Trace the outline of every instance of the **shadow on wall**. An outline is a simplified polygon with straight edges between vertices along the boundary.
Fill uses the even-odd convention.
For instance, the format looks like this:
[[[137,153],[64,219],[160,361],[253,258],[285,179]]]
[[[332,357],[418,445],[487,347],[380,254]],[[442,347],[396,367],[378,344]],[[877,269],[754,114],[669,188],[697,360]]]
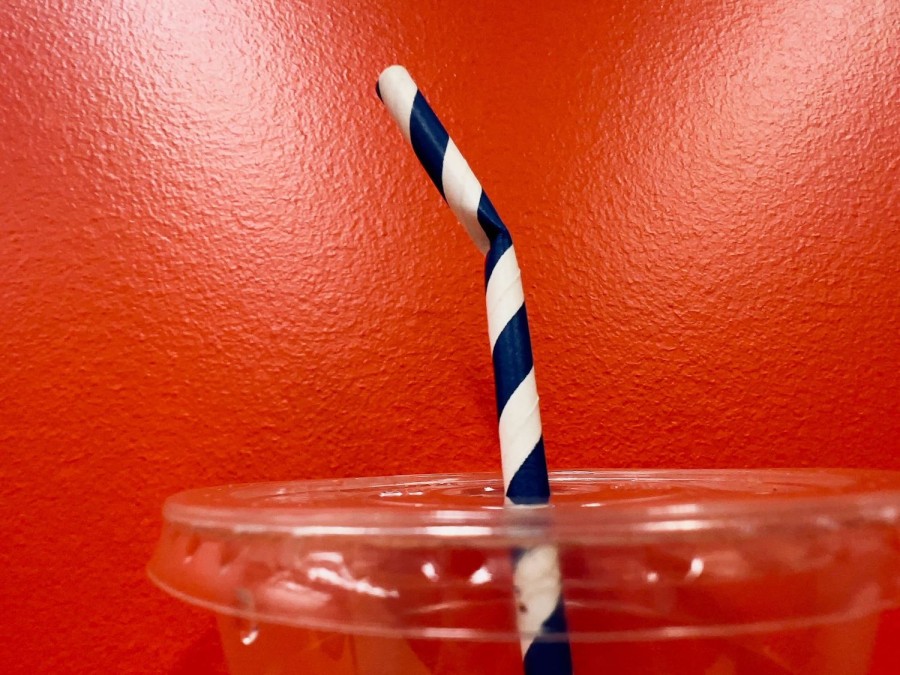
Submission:
[[[223,652],[218,632],[214,626],[199,636],[188,648],[181,652],[180,657],[170,671],[170,675],[227,675],[227,669],[223,659]]]

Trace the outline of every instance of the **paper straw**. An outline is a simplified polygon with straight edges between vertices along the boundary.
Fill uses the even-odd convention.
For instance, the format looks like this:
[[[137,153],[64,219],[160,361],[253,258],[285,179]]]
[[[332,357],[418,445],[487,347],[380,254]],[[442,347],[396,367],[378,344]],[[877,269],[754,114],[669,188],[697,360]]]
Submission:
[[[403,66],[387,67],[378,80],[377,92],[430,177],[479,250],[486,255],[485,270],[488,328],[494,369],[503,480],[506,500],[512,505],[541,505],[549,503],[550,493],[530,339],[521,276],[510,235],[471,169]],[[518,627],[521,635],[524,670],[527,675],[568,675],[572,670],[561,589],[558,555],[554,545],[537,546],[516,553],[514,575],[518,604]]]

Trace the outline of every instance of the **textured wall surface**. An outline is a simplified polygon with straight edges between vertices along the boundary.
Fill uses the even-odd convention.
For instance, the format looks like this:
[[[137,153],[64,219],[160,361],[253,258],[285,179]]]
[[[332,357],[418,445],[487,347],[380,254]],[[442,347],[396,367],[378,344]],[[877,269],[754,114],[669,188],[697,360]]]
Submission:
[[[900,10],[894,1],[722,2],[631,0],[564,9],[511,3],[315,2],[200,0],[134,2],[6,0],[0,8],[0,478],[2,672],[209,672],[221,667],[211,620],[152,589],[144,574],[165,496],[186,487],[232,481],[497,468],[494,403],[483,306],[481,258],[442,203],[374,95],[375,77],[386,64],[404,62],[438,110],[516,237],[528,297],[548,451],[552,465],[731,466],[843,465],[900,468]]]

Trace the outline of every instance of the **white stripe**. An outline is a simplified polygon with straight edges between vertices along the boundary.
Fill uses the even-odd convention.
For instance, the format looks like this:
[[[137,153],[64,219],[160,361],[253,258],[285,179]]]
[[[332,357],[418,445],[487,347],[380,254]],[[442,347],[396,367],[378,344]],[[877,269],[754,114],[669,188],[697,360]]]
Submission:
[[[407,142],[410,142],[410,121],[414,99],[418,90],[416,85],[406,69],[398,65],[392,65],[382,72],[378,80],[380,94],[383,102],[390,113],[395,120]]]
[[[521,276],[514,249],[511,245],[503,254],[493,269],[486,288],[486,300],[490,345],[492,350],[501,332],[524,303],[524,293],[522,285]]]
[[[490,243],[478,221],[477,216],[478,207],[482,193],[482,187],[452,139],[449,139],[443,160],[442,171],[442,183],[445,197],[451,209],[465,228],[476,245],[482,253],[487,253]]]
[[[533,641],[535,636],[541,632],[541,625],[553,612],[559,600],[561,589],[558,553],[555,547],[550,545],[541,545],[526,551],[519,560],[514,571],[514,582],[519,608],[517,615],[517,622],[520,634],[523,655]]]
[[[504,491],[508,488],[510,482],[541,437],[542,429],[534,370],[534,367],[511,395],[501,413],[499,421],[499,433]]]

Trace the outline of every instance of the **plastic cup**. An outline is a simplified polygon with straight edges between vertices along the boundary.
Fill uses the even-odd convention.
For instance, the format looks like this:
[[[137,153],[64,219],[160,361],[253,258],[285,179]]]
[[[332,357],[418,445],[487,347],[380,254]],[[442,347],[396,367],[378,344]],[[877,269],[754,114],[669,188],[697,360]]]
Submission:
[[[234,674],[425,675],[521,674],[511,570],[513,551],[551,542],[559,550],[575,673],[736,675],[897,673],[900,627],[900,473],[808,469],[712,471],[623,470],[555,472],[552,476],[553,506],[537,508],[504,508],[500,478],[484,474],[409,476],[261,484],[194,490],[169,497],[164,508],[164,530],[148,570],[155,583],[176,597],[215,612],[229,669]]]

